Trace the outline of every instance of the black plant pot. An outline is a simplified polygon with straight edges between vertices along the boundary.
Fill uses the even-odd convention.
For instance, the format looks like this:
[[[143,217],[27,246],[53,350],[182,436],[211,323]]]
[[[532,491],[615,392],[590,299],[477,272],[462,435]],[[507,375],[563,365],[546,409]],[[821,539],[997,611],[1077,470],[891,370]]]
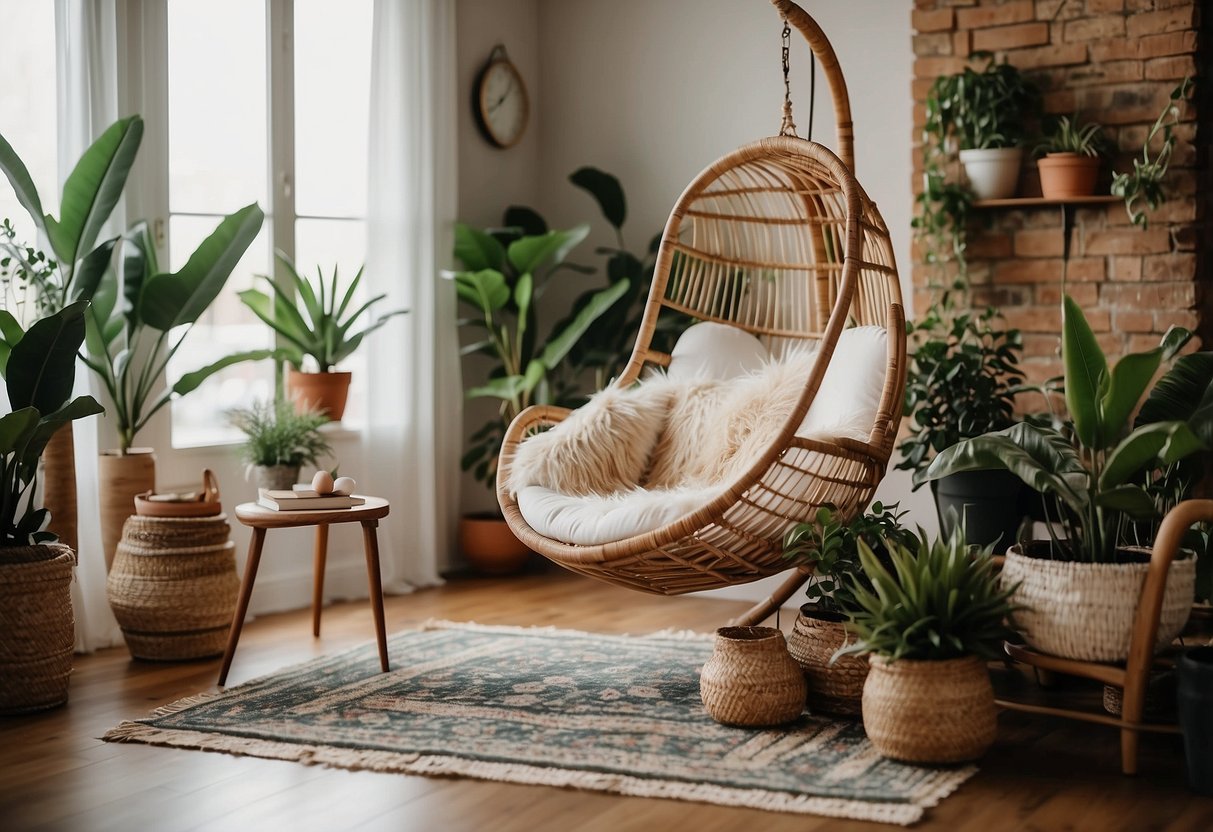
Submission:
[[[965,522],[966,542],[984,546],[997,542],[999,554],[1016,541],[1016,533],[1024,517],[1021,497],[1025,487],[1018,477],[1006,471],[995,470],[957,473],[931,482],[942,531],[945,535],[952,534],[952,508],[956,518]]]
[[[1178,681],[1178,716],[1183,735],[1186,754],[1188,782],[1191,789],[1200,795],[1213,796],[1213,647],[1202,647],[1185,652],[1177,661]]]

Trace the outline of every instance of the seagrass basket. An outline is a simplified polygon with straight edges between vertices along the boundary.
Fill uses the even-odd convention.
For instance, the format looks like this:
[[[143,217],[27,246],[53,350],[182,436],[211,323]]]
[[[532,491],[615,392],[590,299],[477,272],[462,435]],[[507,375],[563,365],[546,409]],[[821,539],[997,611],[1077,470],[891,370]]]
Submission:
[[[224,515],[202,518],[169,518],[133,516],[127,520],[107,582],[108,599],[133,657],[161,661],[199,659],[222,654],[235,609],[239,583],[235,568],[234,544],[229,540],[230,528]]]
[[[70,547],[59,544],[44,545],[0,548],[0,714],[14,714],[41,710],[62,704],[67,701],[74,643],[74,622],[70,591],[75,555]]]
[[[787,641],[789,653],[802,669],[807,685],[806,703],[811,713],[822,713],[840,716],[860,716],[863,688],[869,672],[868,656],[847,655],[833,659],[838,650],[853,642],[841,620],[827,620],[820,617],[822,613],[807,613],[802,610]]]
[[[701,671],[700,690],[705,709],[713,719],[725,725],[758,727],[779,725],[793,720],[803,712],[805,700],[805,681],[801,670],[788,653],[784,636],[778,629],[767,627],[726,627],[718,630],[713,654]]]

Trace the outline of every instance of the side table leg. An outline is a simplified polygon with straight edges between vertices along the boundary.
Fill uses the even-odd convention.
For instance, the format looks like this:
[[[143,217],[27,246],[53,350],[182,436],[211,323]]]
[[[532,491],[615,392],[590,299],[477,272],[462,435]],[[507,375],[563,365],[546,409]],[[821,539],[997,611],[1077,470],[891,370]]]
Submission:
[[[377,536],[377,521],[369,520],[362,523],[371,604],[375,622],[377,642],[382,672],[388,672],[389,664],[386,640],[386,631]]]
[[[236,611],[232,622],[217,685],[224,686],[242,629],[258,568],[267,529],[255,527],[250,542],[249,552],[244,577],[242,582]]]
[[[314,637],[319,637],[320,633],[321,610],[323,601],[323,593],[329,526],[325,524],[319,524],[316,529],[314,556],[314,579],[312,612],[313,610],[313,631]]]

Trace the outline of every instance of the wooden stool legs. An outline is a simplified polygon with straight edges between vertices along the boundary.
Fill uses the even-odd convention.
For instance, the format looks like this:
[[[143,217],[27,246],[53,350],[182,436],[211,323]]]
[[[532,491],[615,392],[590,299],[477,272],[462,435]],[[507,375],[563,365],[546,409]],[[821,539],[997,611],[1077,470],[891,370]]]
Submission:
[[[218,686],[224,686],[241,632],[256,576],[266,533],[266,528],[253,528],[247,563],[236,610],[233,620],[218,680]]]
[[[381,669],[386,673],[389,669],[389,664],[386,639],[386,631],[377,536],[377,520],[369,520],[362,522],[365,553],[367,565],[370,600],[374,618]]]
[[[328,524],[317,525],[315,540],[314,561],[313,607],[313,631],[314,637],[319,637],[320,632],[321,609],[323,602],[323,596],[328,536]]]

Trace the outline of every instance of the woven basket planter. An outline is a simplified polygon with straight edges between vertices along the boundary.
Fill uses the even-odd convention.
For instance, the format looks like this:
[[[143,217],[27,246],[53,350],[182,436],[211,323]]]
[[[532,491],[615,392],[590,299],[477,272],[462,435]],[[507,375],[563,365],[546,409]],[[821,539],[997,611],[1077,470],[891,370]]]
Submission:
[[[871,669],[864,687],[862,713],[865,731],[876,749],[885,757],[914,763],[954,763],[978,759],[990,747],[997,735],[997,714],[991,682],[984,661],[973,656],[941,661],[900,660],[893,662],[878,656],[871,659]]]
[[[1047,544],[1029,544],[1028,555],[1018,544],[1008,551],[1002,571],[1004,587],[1019,583],[1013,602],[1026,608],[1013,615],[1014,625],[1030,646],[1047,653],[1076,660],[1111,662],[1127,659],[1138,605],[1148,567],[1149,551],[1142,549],[1121,549],[1125,557],[1141,561],[1109,564],[1050,560],[1030,555],[1047,550]],[[1192,610],[1197,562],[1190,556],[1173,561],[1169,570],[1157,636],[1158,648],[1170,643],[1180,634]]]
[[[804,605],[788,639],[788,651],[803,671],[807,687],[806,703],[811,712],[845,716],[858,716],[861,712],[863,687],[869,671],[868,657],[848,655],[833,659],[837,651],[852,642],[840,615],[836,621],[825,617],[831,614],[813,610],[811,605]]]
[[[235,609],[239,583],[235,568],[234,544],[228,539],[230,528],[224,515],[208,518],[164,518],[132,516],[126,523],[107,582],[108,599],[133,657],[161,661],[198,659],[222,654]]]
[[[63,704],[67,699],[74,644],[74,622],[70,591],[75,555],[68,546],[57,544],[0,549],[0,713],[13,714],[41,710]]]
[[[740,726],[771,726],[786,723],[798,717],[804,711],[806,686],[802,670],[789,654],[784,636],[778,629],[766,627],[728,627],[717,630],[714,652],[701,672],[700,688],[703,704],[711,717],[722,724]]]

